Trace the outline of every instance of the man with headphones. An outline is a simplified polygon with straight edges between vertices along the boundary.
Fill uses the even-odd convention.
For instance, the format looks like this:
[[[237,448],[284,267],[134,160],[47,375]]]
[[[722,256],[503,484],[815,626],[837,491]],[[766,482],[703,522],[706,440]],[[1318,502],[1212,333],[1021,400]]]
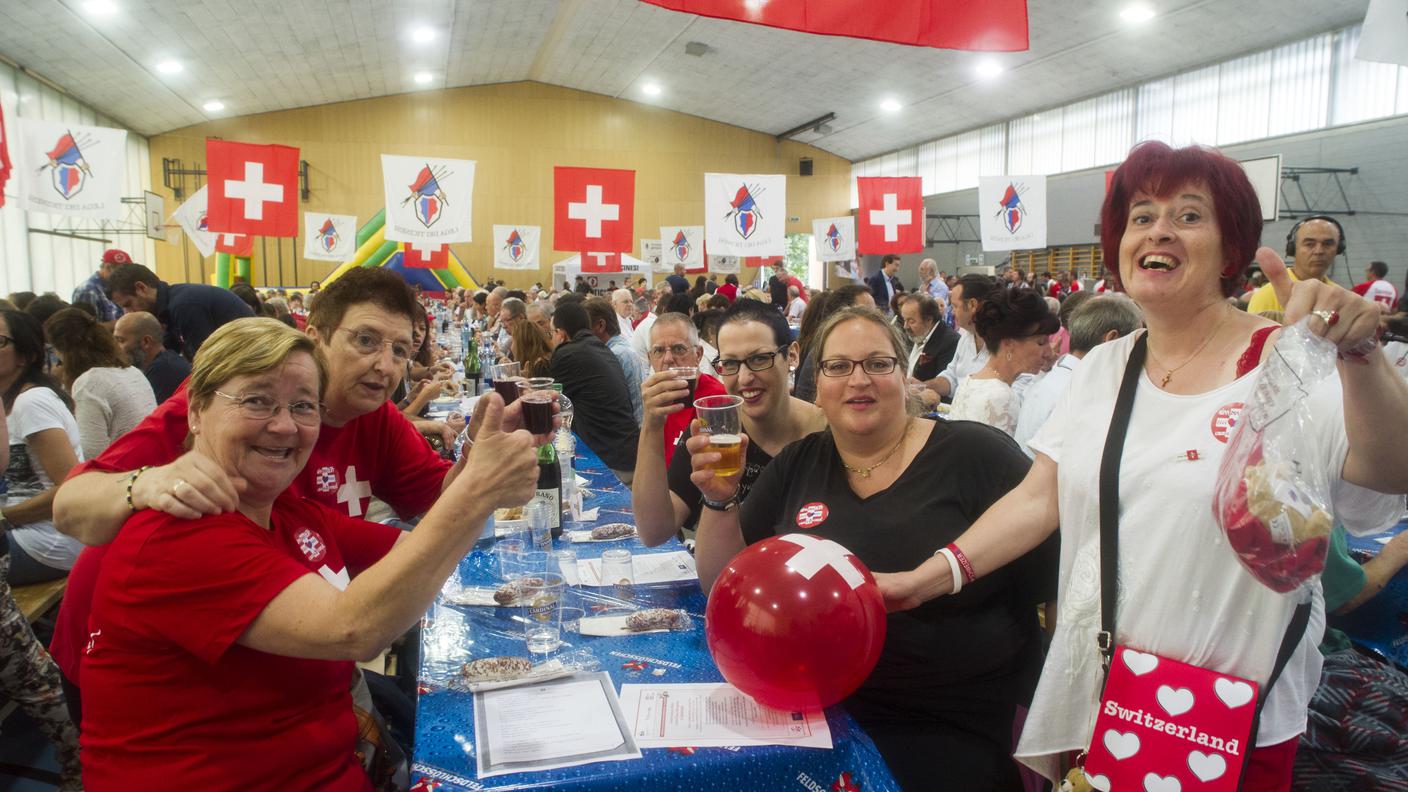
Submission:
[[[1318,279],[1328,281],[1327,275],[1336,257],[1345,253],[1346,245],[1343,229],[1339,222],[1331,217],[1323,215],[1312,215],[1298,221],[1291,229],[1286,238],[1286,256],[1294,259],[1289,274],[1293,280]],[[1267,284],[1254,293],[1248,305],[1247,312],[1254,314],[1274,312],[1278,315],[1284,311],[1271,284]]]

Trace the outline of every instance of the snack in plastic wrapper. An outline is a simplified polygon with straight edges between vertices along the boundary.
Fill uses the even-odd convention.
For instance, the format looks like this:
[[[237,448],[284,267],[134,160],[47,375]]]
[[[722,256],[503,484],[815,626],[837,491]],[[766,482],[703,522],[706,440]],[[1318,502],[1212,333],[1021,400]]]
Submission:
[[[1323,458],[1314,421],[1326,419],[1313,415],[1307,400],[1310,391],[1335,373],[1336,347],[1309,331],[1306,319],[1284,329],[1257,376],[1251,399],[1238,419],[1220,468],[1214,499],[1214,515],[1243,566],[1262,583],[1279,593],[1291,592],[1316,577],[1323,570],[1333,521],[1328,473],[1316,463]]]

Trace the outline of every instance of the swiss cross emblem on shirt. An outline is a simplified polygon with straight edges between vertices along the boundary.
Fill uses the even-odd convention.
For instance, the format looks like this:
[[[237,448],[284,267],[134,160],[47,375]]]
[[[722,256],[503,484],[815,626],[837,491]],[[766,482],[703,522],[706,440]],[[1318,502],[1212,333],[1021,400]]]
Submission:
[[[311,563],[317,563],[323,559],[326,554],[327,548],[320,535],[311,529],[305,528],[300,530],[296,536],[296,542],[299,548]]]
[[[338,480],[335,468],[331,466],[323,466],[317,470],[315,478],[315,485],[318,491],[324,493],[331,492],[337,489],[338,485]]]

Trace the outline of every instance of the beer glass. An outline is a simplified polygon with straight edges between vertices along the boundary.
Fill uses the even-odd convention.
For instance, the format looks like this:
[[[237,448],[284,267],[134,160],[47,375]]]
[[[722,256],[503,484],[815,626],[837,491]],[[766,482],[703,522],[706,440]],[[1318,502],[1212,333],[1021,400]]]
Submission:
[[[739,408],[743,401],[741,397],[730,395],[704,397],[693,402],[701,425],[701,432],[708,435],[710,443],[707,451],[720,454],[721,458],[710,466],[716,476],[723,477],[735,475],[743,466],[741,446],[741,416]]]

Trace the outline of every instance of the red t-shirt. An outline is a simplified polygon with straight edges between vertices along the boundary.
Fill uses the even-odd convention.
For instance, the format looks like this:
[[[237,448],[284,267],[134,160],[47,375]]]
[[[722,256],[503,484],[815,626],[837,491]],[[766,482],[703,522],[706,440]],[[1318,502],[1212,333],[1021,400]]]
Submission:
[[[364,515],[372,492],[404,516],[418,515],[428,510],[438,496],[450,463],[437,456],[410,422],[388,401],[379,409],[337,428],[324,424],[307,463],[288,490],[355,518]],[[187,395],[184,385],[137,426],[114,441],[102,454],[73,468],[68,477],[89,471],[116,472],[169,463],[182,454],[187,433]],[[89,609],[105,546],[84,548],[71,570],[49,650],[65,677],[81,687],[79,660],[87,640]]]
[[[264,653],[235,643],[270,602],[295,580],[313,573],[344,589],[351,572],[359,572],[384,557],[401,533],[397,528],[350,518],[309,500],[286,493],[275,502],[269,531],[236,512],[187,521],[148,509],[133,515],[110,545],[96,583],[84,676],[81,746],[85,789],[274,789],[369,790],[373,788],[354,753],[358,733],[350,693],[353,662],[304,659]]]
[[[691,421],[695,418],[696,410],[691,404],[684,409],[670,415],[666,419],[664,429],[664,446],[665,462],[667,470],[679,439],[683,434],[687,433]],[[726,395],[727,391],[719,380],[712,376],[700,373],[697,384],[694,399],[717,395]]]

